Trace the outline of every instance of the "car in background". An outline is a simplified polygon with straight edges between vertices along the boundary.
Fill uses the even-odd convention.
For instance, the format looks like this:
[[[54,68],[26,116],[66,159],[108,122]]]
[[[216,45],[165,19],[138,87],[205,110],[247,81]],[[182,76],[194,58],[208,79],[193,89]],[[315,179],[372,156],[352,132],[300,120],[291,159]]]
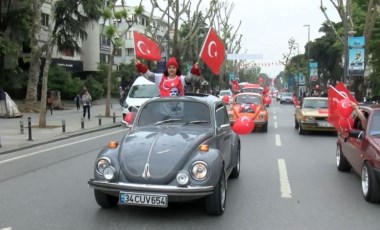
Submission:
[[[294,115],[295,119],[295,129],[298,129],[298,134],[302,135],[309,131],[321,131],[336,132],[334,126],[327,121],[328,117],[328,98],[324,97],[304,97],[300,106],[296,106]]]
[[[265,106],[263,100],[263,95],[256,93],[240,93],[235,95],[228,111],[230,122],[233,125],[238,118],[242,116],[246,116],[251,119],[254,123],[254,131],[257,127],[262,130],[260,131],[267,132],[268,124],[268,111]]]
[[[159,91],[157,86],[154,82],[150,81],[143,76],[141,76],[137,78],[136,79],[131,87],[125,100],[123,104],[122,113],[122,123],[126,125],[126,126],[130,126],[132,124],[128,124],[125,120],[125,116],[129,113],[137,109],[145,102],[150,99],[154,97],[158,97],[159,95]]]
[[[293,97],[293,93],[289,92],[283,92],[280,97],[280,104],[288,103],[293,104],[293,100],[292,102]]]
[[[278,92],[276,96],[276,101],[280,101],[282,92]]]
[[[167,207],[170,202],[184,202],[198,199],[205,202],[206,211],[213,215],[221,215],[225,209],[228,178],[238,178],[240,171],[240,151],[241,145],[239,135],[232,131],[229,121],[226,106],[220,99],[212,95],[200,94],[194,94],[186,96],[154,98],[145,102],[140,108],[134,118],[131,129],[127,131],[120,141],[111,141],[108,146],[101,150],[95,161],[93,176],[88,182],[89,186],[93,188],[96,202],[103,208],[111,208],[120,205],[130,205],[160,207]]]
[[[218,96],[222,101],[224,96],[228,96],[229,97],[229,101],[231,101],[233,96],[233,94],[231,90],[229,89],[225,90],[220,90],[219,94],[218,95]]]
[[[352,113],[353,123],[353,128],[346,133],[339,133],[338,136],[336,150],[336,163],[338,171],[349,172],[352,170],[361,176],[361,188],[364,198],[369,202],[380,203],[380,105],[370,104],[372,105],[366,105],[360,106],[360,109],[367,119],[367,126],[363,128],[360,120],[355,111]]]

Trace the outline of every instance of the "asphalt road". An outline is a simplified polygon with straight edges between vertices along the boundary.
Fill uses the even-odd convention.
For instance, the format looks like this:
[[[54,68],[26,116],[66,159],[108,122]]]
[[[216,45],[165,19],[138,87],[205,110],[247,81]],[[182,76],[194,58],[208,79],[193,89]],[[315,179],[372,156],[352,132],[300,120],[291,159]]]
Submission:
[[[267,133],[256,132],[242,137],[242,156],[241,173],[239,179],[228,181],[227,208],[221,217],[208,216],[205,212],[202,203],[196,202],[181,204],[170,204],[167,209],[124,206],[111,210],[103,210],[95,202],[92,188],[88,187],[87,180],[92,177],[94,161],[98,151],[111,139],[119,140],[123,133],[123,129],[119,127],[22,151],[0,156],[0,230],[21,229],[92,229],[248,229],[268,230],[285,229],[315,229],[319,230],[334,229],[377,229],[380,216],[380,205],[366,202],[362,197],[359,176],[353,173],[341,173],[336,170],[335,159],[335,146],[336,136],[329,134],[311,134],[301,137],[294,128],[293,106],[274,102],[270,109],[270,123]]]

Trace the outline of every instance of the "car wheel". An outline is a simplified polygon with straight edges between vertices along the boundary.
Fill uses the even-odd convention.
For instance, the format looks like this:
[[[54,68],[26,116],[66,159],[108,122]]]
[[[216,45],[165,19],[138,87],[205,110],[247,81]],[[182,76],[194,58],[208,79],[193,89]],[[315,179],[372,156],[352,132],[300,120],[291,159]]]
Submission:
[[[224,168],[222,168],[222,172],[221,173],[220,178],[216,186],[213,194],[209,195],[206,199],[206,210],[208,214],[215,215],[222,215],[225,209],[227,190],[227,182],[224,170]]]
[[[118,197],[112,196],[104,193],[100,191],[95,189],[94,192],[96,201],[100,207],[105,208],[105,209],[112,208],[116,206],[118,202]]]
[[[295,129],[298,129],[299,128],[299,124],[297,120],[295,118]]]
[[[342,153],[341,148],[338,144],[337,146],[336,153],[336,160],[337,168],[339,171],[346,172],[350,171],[351,167],[345,156]]]
[[[376,203],[380,202],[380,193],[379,184],[373,169],[369,166],[367,162],[365,162],[362,168],[361,173],[361,179],[362,191],[364,196],[367,201]]]
[[[263,125],[262,128],[262,132],[267,132],[268,127],[267,123],[266,125]]]
[[[238,146],[236,160],[236,164],[232,171],[230,175],[230,178],[238,178],[240,173],[240,143]]]
[[[298,131],[299,135],[304,135],[306,132],[305,131],[299,123],[298,126]]]

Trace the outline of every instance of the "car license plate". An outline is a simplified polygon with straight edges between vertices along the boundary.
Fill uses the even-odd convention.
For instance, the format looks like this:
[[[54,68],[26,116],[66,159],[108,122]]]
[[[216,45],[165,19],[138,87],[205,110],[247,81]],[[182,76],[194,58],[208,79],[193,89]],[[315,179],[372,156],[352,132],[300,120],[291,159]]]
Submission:
[[[323,127],[332,127],[332,125],[330,123],[326,122],[318,122],[318,126]]]
[[[119,194],[119,202],[120,204],[129,205],[150,206],[157,207],[167,207],[168,205],[168,196],[165,194],[157,194],[141,193],[121,192]]]

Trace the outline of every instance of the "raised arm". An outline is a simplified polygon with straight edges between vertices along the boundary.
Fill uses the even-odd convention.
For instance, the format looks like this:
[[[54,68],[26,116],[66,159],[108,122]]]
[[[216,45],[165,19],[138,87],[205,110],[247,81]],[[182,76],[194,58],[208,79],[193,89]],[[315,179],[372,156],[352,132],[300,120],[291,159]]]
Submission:
[[[350,103],[351,107],[355,110],[357,115],[359,118],[361,122],[362,127],[365,128],[366,128],[367,124],[367,119],[356,103],[352,102],[351,100]]]
[[[198,63],[195,63],[192,67],[188,75],[186,77],[185,75],[184,82],[182,83],[186,83],[184,85],[194,84],[201,81],[201,79],[202,79],[200,75],[201,75]]]
[[[138,72],[139,72],[145,77],[149,80],[157,84],[158,85],[162,76],[162,74],[157,74],[150,71],[145,65],[141,64],[139,60],[135,59],[135,65]]]

